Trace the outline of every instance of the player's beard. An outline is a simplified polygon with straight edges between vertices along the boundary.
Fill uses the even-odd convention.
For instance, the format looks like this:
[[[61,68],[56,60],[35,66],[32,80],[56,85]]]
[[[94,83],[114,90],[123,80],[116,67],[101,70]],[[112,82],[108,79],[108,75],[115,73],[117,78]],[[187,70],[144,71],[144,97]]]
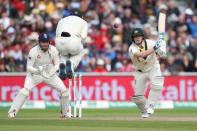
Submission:
[[[41,43],[43,44],[40,43],[39,45],[42,51],[44,52],[48,51],[49,47],[49,44],[45,44]]]
[[[41,48],[45,53],[49,48],[49,44],[48,46],[45,47],[45,46]]]

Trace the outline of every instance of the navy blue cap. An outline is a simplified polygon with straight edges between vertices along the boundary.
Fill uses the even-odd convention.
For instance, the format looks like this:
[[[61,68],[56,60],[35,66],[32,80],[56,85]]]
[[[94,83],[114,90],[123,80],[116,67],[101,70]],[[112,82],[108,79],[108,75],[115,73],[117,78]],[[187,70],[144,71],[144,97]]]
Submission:
[[[39,42],[49,42],[50,40],[50,38],[48,34],[44,33],[43,33],[41,34],[40,34],[38,38]]]

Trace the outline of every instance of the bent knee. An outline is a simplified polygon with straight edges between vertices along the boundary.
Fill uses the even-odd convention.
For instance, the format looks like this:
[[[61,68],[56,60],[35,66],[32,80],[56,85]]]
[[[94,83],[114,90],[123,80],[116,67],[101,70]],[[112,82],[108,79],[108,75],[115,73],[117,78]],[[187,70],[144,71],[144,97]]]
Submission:
[[[158,76],[154,77],[153,81],[151,83],[151,88],[158,89],[162,89],[164,82],[164,77],[162,76]]]
[[[31,91],[26,88],[22,88],[20,91],[20,93],[24,95],[25,96],[29,96],[30,92]]]
[[[61,92],[61,97],[69,97],[70,96],[70,92],[66,89],[62,91]]]

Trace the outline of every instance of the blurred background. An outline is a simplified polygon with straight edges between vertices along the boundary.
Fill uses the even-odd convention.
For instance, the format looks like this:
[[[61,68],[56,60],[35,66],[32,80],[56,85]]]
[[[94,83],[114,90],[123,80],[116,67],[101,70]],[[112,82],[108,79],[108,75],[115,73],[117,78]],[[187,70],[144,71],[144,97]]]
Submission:
[[[87,73],[93,73],[95,77],[84,77],[83,82],[82,96],[84,100],[129,101],[132,94],[133,81],[132,72],[134,71],[132,63],[128,55],[128,50],[130,43],[130,30],[137,27],[143,28],[145,33],[148,38],[156,40],[158,37],[157,26],[158,16],[160,8],[167,8],[167,20],[165,40],[167,44],[167,59],[159,59],[161,63],[161,69],[164,74],[168,74],[165,81],[165,87],[162,93],[161,100],[180,101],[197,101],[197,11],[197,0],[0,0],[0,88],[0,101],[11,101],[16,94],[18,89],[22,88],[25,76],[26,66],[26,61],[29,50],[36,44],[38,35],[42,32],[47,32],[52,40],[52,44],[54,44],[56,26],[59,20],[64,17],[69,16],[73,10],[79,10],[88,22],[88,37],[85,42],[84,46],[89,49],[89,53],[82,60],[77,71]],[[30,99],[33,100],[42,100],[51,101],[59,99],[54,91],[51,91],[47,86],[41,85],[33,90],[33,94]],[[118,29],[113,27],[114,23],[118,24]],[[102,77],[99,73],[106,75],[107,77]],[[113,75],[108,75],[112,72],[116,73]],[[181,72],[184,75],[177,75]]]
[[[47,32],[53,40],[55,35],[56,25],[60,19],[69,15],[72,10],[79,10],[84,16],[87,21],[88,21],[89,29],[88,37],[85,43],[85,47],[89,48],[89,54],[82,60],[78,70],[81,72],[133,72],[133,67],[128,54],[128,48],[130,44],[130,38],[129,31],[133,28],[139,27],[144,29],[147,37],[153,39],[157,39],[157,24],[159,9],[165,7],[168,11],[166,34],[167,50],[167,59],[160,59],[161,63],[161,68],[163,72],[175,73],[178,72],[197,72],[197,12],[196,10],[197,4],[196,0],[134,0],[0,0],[0,72],[25,72],[27,55],[30,49],[37,43],[36,40],[39,33],[43,32]],[[116,29],[112,28],[114,23],[118,23],[119,27]]]

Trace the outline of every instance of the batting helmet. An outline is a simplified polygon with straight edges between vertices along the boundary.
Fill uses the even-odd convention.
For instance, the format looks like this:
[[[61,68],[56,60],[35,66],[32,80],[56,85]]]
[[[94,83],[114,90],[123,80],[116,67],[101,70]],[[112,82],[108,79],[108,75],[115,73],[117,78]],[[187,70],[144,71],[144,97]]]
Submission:
[[[134,40],[134,38],[138,36],[142,36],[144,39],[145,36],[143,30],[140,28],[134,28],[131,33],[131,38],[133,42]]]

